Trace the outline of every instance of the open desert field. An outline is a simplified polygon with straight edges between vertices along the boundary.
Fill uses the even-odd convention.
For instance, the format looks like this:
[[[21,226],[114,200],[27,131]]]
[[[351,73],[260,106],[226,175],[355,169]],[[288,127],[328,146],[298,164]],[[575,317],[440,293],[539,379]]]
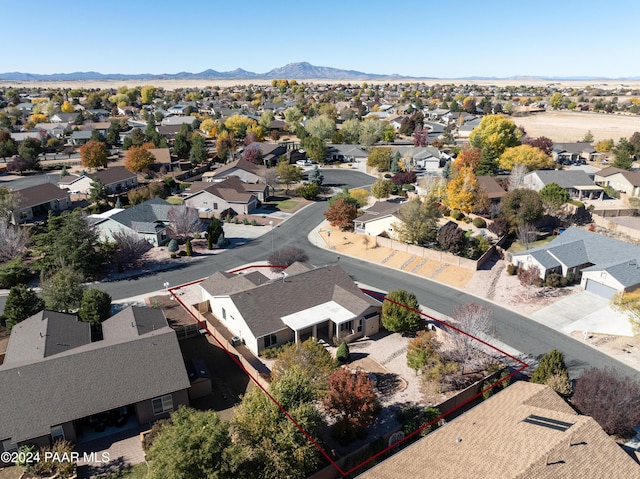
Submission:
[[[616,142],[622,137],[629,137],[635,132],[640,130],[640,116],[561,111],[550,111],[542,113],[538,113],[525,117],[512,117],[514,122],[525,129],[528,135],[534,137],[545,136],[556,142],[569,142],[580,141],[588,131],[592,132],[595,141],[612,138]]]

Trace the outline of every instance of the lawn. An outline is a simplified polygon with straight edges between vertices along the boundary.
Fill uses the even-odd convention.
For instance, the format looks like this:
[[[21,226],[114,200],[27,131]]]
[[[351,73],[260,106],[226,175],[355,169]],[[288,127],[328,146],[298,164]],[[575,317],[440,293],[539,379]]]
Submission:
[[[270,201],[264,205],[271,205],[282,211],[294,209],[299,203],[299,200],[286,198],[288,199],[283,199],[275,201]]]
[[[171,196],[166,199],[167,202],[173,205],[180,205],[184,203],[184,202],[183,198],[175,196]]]
[[[542,246],[552,241],[556,236],[551,235],[546,238],[533,242],[529,243],[528,248],[522,243],[518,241],[513,242],[511,246],[508,251],[512,253],[518,253],[530,249]]]

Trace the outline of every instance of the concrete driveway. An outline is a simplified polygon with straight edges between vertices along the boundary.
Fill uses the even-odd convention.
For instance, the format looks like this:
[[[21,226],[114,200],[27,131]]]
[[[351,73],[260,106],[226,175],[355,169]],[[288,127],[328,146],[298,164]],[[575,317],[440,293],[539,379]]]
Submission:
[[[530,315],[531,318],[556,330],[569,334],[574,331],[587,331],[591,333],[606,334],[621,336],[634,336],[630,323],[626,314],[615,311],[611,308],[609,300],[586,291],[580,291],[539,310]]]

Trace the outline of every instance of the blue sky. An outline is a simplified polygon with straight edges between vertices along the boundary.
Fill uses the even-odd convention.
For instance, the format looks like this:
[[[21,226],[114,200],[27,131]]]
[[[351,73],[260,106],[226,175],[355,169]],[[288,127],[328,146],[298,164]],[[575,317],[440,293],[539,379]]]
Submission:
[[[506,77],[514,75],[640,77],[640,65],[636,60],[640,43],[640,30],[637,25],[640,3],[636,0],[615,0],[604,2],[567,0],[518,2],[501,0],[406,0],[402,2],[385,1],[325,0],[318,2],[278,0],[273,1],[127,0],[100,2],[93,0],[68,0],[63,2],[2,0],[0,6],[3,18],[2,37],[5,42],[0,72],[18,71],[34,73],[97,71],[104,73],[154,73],[199,72],[209,68],[223,72],[239,68],[260,73],[294,62],[307,61],[311,64],[376,73],[445,78],[476,76]]]

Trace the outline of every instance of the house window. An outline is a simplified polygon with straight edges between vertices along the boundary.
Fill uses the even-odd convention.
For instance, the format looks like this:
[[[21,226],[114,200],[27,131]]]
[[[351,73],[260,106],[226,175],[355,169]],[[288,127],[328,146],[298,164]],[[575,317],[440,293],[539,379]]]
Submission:
[[[12,443],[10,439],[9,439],[2,441],[3,450],[6,452],[14,452],[18,451],[18,445],[13,443]]]
[[[64,431],[62,425],[59,425],[51,427],[51,434],[52,442],[54,442],[58,440],[64,440],[65,438]]]
[[[213,203],[213,210],[217,210],[218,209],[218,205],[217,203]]]
[[[226,320],[226,312],[225,308],[222,308],[222,316],[223,320]]]
[[[265,348],[276,345],[277,343],[277,335],[275,334],[271,334],[264,337],[264,342]]]
[[[348,321],[343,323],[340,325],[340,330],[343,331],[351,331],[352,329],[352,321]]]
[[[358,332],[362,332],[363,326],[363,320],[361,319],[360,318],[357,322],[357,326],[356,331]]]
[[[154,415],[159,415],[167,412],[171,412],[173,409],[173,399],[171,394],[163,396],[153,399],[152,402],[153,411]]]

